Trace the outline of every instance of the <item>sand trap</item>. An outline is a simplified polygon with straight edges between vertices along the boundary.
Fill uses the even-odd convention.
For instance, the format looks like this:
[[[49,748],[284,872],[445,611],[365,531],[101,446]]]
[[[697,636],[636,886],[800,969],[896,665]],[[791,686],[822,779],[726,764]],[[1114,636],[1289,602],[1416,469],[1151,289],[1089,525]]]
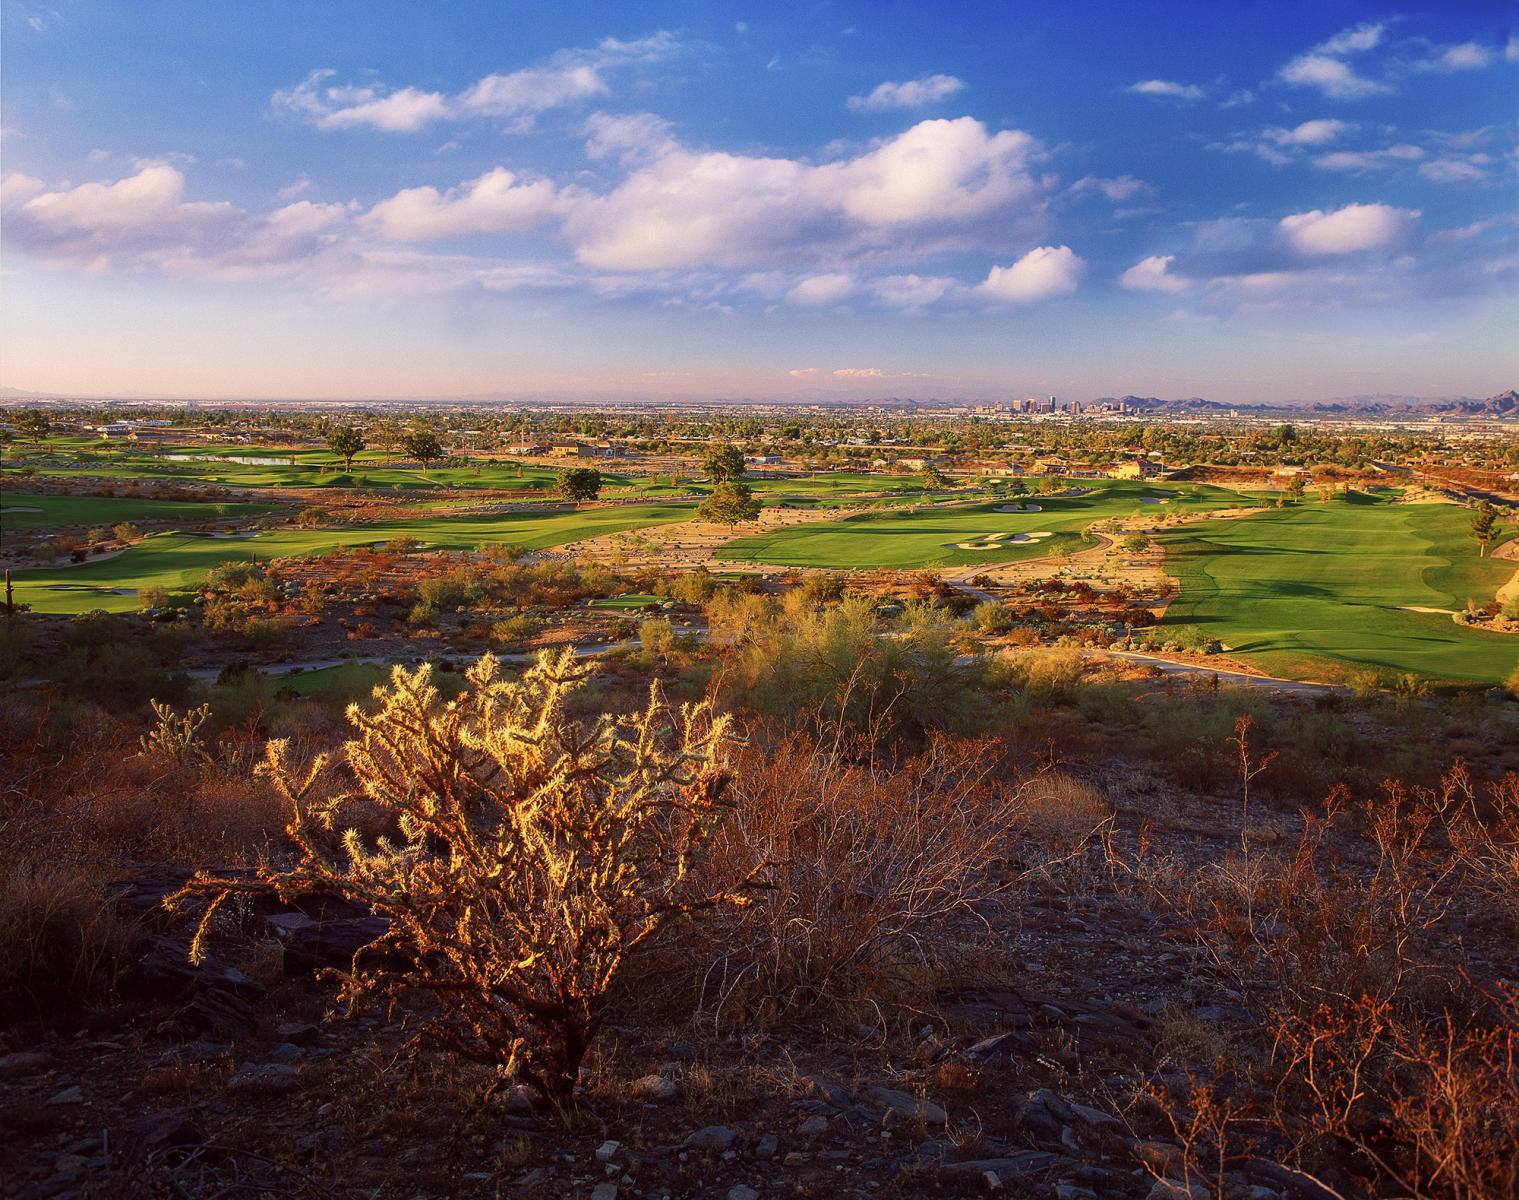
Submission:
[[[1001,548],[1010,543],[1021,543],[1036,542],[1052,536],[1051,531],[1038,531],[1027,533],[994,533],[986,535],[980,541],[955,543],[954,548],[970,551],[991,551]]]
[[[1418,613],[1448,615],[1455,615],[1455,610],[1441,608],[1417,606],[1399,606],[1401,611],[1409,611]]]
[[[43,509],[36,507],[26,506],[8,505],[0,509],[0,512],[27,513],[41,513]]]
[[[1160,504],[1166,502],[1166,498],[1150,496],[1143,496],[1139,498],[1140,503],[1147,504]]]
[[[999,506],[995,511],[1003,513],[1033,513],[1042,511],[1042,506],[1035,504],[1027,504],[1025,505],[1007,505]]]

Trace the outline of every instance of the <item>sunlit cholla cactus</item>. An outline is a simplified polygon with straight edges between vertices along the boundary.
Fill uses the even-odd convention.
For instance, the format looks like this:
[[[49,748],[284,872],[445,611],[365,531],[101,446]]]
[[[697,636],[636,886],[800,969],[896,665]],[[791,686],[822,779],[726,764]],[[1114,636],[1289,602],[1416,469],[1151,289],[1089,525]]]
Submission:
[[[376,994],[394,1001],[406,988],[431,993],[443,1011],[431,1030],[462,1055],[530,1083],[558,1105],[569,1101],[582,1057],[604,1016],[612,982],[630,954],[675,916],[727,902],[745,903],[744,888],[718,895],[692,890],[692,872],[724,809],[729,773],[721,759],[730,724],[703,704],[672,710],[653,692],[643,714],[581,724],[565,717],[564,700],[593,671],[568,651],[542,655],[519,683],[499,678],[497,661],[488,655],[468,673],[469,689],[453,701],[442,701],[429,668],[395,668],[388,688],[376,688],[374,712],[351,706],[347,717],[359,733],[342,748],[355,786],[348,790],[319,786],[332,767],[324,754],[305,772],[291,767],[286,741],[271,741],[262,767],[293,807],[288,830],[301,851],[301,862],[290,872],[264,871],[256,884],[199,876],[187,889],[217,896],[201,927],[232,892],[263,888],[288,896],[319,890],[340,892],[391,919],[390,930],[344,975],[346,996]],[[319,830],[334,828],[338,808],[349,798],[373,801],[395,814],[401,840],[381,839],[371,848],[350,828],[337,855]]]
[[[144,756],[162,756],[181,768],[198,761],[207,761],[208,757],[199,739],[199,731],[210,716],[210,705],[203,704],[182,714],[176,712],[172,706],[152,700],[151,705],[157,719],[155,727],[139,739],[140,754]]]

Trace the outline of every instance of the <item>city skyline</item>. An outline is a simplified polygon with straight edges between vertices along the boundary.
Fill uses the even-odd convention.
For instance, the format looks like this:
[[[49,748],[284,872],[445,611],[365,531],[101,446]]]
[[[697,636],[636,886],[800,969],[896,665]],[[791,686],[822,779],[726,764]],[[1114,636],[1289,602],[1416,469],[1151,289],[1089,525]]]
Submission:
[[[440,13],[407,5],[271,5],[229,14],[172,2],[126,7],[58,0],[4,11],[4,386],[52,393],[361,398],[541,393],[786,397],[1201,395],[1224,403],[1305,402],[1384,393],[1431,397],[1501,393],[1519,378],[1514,105],[1519,56],[1503,2],[1374,8],[1364,3],[1069,3],[1056,14],[998,6],[649,4],[619,13],[461,3]]]

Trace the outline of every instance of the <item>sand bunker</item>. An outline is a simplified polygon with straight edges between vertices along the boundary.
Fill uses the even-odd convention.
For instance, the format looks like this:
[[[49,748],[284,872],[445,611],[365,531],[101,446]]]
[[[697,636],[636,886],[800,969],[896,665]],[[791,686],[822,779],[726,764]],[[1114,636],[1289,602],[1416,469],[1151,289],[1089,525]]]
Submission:
[[[7,505],[0,512],[11,513],[41,513],[43,510],[37,507],[12,505]]]
[[[1156,504],[1165,503],[1168,497],[1147,496],[1143,496],[1139,498],[1140,503],[1149,504]]]
[[[1409,611],[1418,613],[1448,615],[1455,615],[1455,610],[1451,610],[1442,608],[1417,606],[1399,606],[1401,611]]]
[[[992,551],[1013,543],[1026,543],[1040,541],[1053,535],[1052,531],[1036,531],[1027,533],[989,533],[978,541],[955,543],[954,548],[970,551]]]
[[[1026,504],[1024,505],[1007,505],[999,506],[995,511],[1003,513],[1033,513],[1042,511],[1042,506],[1035,504]]]

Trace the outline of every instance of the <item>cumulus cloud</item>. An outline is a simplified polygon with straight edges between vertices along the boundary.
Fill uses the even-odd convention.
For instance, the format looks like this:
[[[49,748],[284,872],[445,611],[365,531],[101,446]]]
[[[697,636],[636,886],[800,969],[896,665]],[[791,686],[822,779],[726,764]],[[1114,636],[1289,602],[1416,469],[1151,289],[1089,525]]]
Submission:
[[[927,277],[913,274],[887,276],[871,283],[871,292],[879,302],[891,307],[907,310],[913,310],[932,305],[961,290],[961,286],[956,280],[942,277]]]
[[[888,249],[900,258],[988,240],[995,222],[1005,235],[1008,221],[1039,211],[1048,187],[1030,171],[1043,150],[1031,136],[1018,131],[989,132],[978,120],[926,120],[858,157],[817,165],[785,158],[765,158],[669,147],[604,196],[579,196],[567,214],[564,231],[581,262],[614,270],[654,270],[687,267],[773,267],[845,260],[860,254]]]
[[[366,127],[383,132],[415,132],[441,121],[491,117],[524,120],[549,109],[565,106],[610,91],[602,72],[620,64],[656,61],[674,52],[678,45],[670,34],[661,33],[631,42],[608,38],[593,49],[561,51],[543,64],[508,73],[490,73],[454,96],[408,86],[393,89],[379,83],[363,85],[334,84],[335,70],[318,68],[292,88],[276,91],[270,99],[273,110],[330,131]]]
[[[1120,275],[1119,284],[1123,289],[1167,293],[1179,293],[1187,290],[1190,285],[1189,281],[1171,273],[1170,266],[1176,260],[1174,255],[1147,257]]]
[[[1031,303],[1075,292],[1085,271],[1085,262],[1067,246],[1043,246],[1031,251],[1009,267],[992,266],[987,278],[976,290],[988,300],[1015,303]]]
[[[1335,99],[1362,99],[1390,93],[1392,89],[1386,85],[1359,75],[1344,61],[1321,54],[1307,54],[1295,59],[1282,68],[1280,75],[1283,80],[1294,85],[1315,87],[1326,96]]]
[[[560,194],[548,181],[519,182],[513,173],[499,166],[467,184],[443,193],[432,187],[411,188],[375,205],[363,219],[363,226],[393,241],[416,241],[467,235],[520,232],[543,223],[560,209]]]
[[[1346,29],[1319,44],[1315,49],[1320,53],[1334,55],[1345,55],[1362,52],[1376,47],[1382,40],[1386,27],[1385,22],[1366,22],[1357,26]]]
[[[797,304],[807,306],[824,306],[838,303],[847,298],[855,289],[855,280],[848,274],[825,274],[807,277],[795,285],[788,294],[788,299]]]
[[[1358,251],[1385,247],[1404,240],[1421,213],[1417,210],[1401,209],[1378,203],[1348,205],[1333,212],[1318,210],[1284,217],[1279,223],[1290,245],[1301,253],[1317,256],[1349,254]]]
[[[1340,171],[1360,171],[1384,169],[1421,160],[1425,157],[1425,151],[1419,147],[1405,142],[1378,150],[1354,152],[1337,152],[1319,156],[1314,159],[1314,165],[1322,169]]]
[[[883,369],[876,367],[867,368],[836,368],[832,373],[835,377],[850,378],[884,378],[886,373]]]
[[[1164,80],[1153,79],[1135,83],[1127,89],[1131,93],[1153,97],[1191,102],[1202,99],[1205,94],[1201,87]]]
[[[615,157],[624,162],[652,158],[676,148],[670,122],[650,113],[617,115],[595,112],[586,120],[587,155],[593,159]]]
[[[1475,42],[1467,42],[1443,48],[1431,58],[1424,60],[1418,64],[1419,69],[1445,73],[1486,68],[1496,60],[1499,52],[1492,47]]]
[[[880,112],[901,109],[914,109],[937,103],[962,90],[965,86],[963,81],[955,77],[942,74],[936,74],[905,82],[883,82],[867,95],[848,97],[847,106],[854,112]]]
[[[1125,175],[1111,179],[1089,176],[1082,178],[1071,185],[1070,191],[1074,194],[1095,190],[1111,201],[1118,203],[1140,195],[1150,195],[1155,190],[1148,184],[1132,176]]]
[[[1318,146],[1334,140],[1355,128],[1353,124],[1337,119],[1314,119],[1302,123],[1293,128],[1268,128],[1262,133],[1264,138],[1281,146]]]
[[[1421,165],[1418,172],[1421,177],[1437,183],[1465,183],[1486,180],[1488,174],[1484,164],[1489,161],[1486,155],[1474,155],[1463,158],[1443,157]]]

